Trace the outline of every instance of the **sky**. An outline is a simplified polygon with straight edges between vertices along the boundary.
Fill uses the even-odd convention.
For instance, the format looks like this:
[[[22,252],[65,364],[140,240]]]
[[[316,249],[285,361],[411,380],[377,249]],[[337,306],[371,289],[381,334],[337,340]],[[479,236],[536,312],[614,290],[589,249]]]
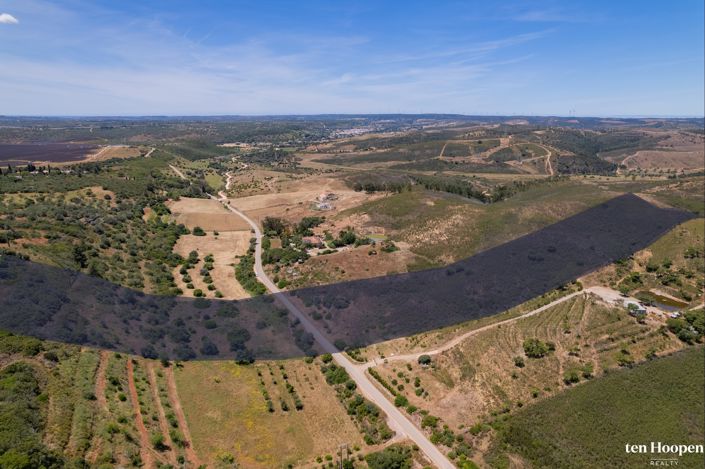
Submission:
[[[703,0],[653,1],[649,0],[501,1],[301,1],[131,0],[0,0],[0,115],[252,115],[346,113],[455,113],[473,115],[695,116],[704,115],[704,4]]]

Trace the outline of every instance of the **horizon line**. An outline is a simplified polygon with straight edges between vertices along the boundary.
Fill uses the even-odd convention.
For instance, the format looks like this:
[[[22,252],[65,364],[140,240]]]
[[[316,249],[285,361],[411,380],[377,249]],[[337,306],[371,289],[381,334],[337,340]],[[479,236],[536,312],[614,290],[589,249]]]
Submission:
[[[544,118],[589,119],[705,119],[705,115],[662,115],[656,114],[614,115],[572,115],[550,114],[477,114],[445,113],[438,112],[402,113],[377,113],[373,112],[365,113],[302,113],[298,114],[286,113],[267,113],[221,114],[217,113],[209,114],[0,114],[0,118],[127,118],[192,118],[233,117],[293,117],[352,116],[441,116],[475,118],[481,117],[502,118]]]

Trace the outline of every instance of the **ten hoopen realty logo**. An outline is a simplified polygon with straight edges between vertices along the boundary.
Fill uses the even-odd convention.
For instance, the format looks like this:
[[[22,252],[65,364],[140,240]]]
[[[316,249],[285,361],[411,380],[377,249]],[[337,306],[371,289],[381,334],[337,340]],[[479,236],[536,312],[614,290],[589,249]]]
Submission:
[[[668,444],[660,442],[652,442],[648,445],[644,444],[625,444],[625,451],[629,454],[652,454],[649,464],[653,466],[677,466],[679,462],[678,457],[691,453],[702,454],[704,451],[704,445],[700,444],[692,444],[688,445],[682,444]]]

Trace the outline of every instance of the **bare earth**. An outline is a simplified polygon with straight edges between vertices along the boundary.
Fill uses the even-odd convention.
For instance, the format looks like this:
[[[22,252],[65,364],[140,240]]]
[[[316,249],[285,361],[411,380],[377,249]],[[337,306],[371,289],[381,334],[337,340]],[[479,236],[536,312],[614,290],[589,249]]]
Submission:
[[[230,199],[230,203],[235,207],[243,211],[258,222],[268,216],[273,217],[280,217],[292,221],[297,221],[306,216],[331,216],[338,211],[357,206],[373,197],[364,193],[350,190],[332,190],[323,185],[314,190],[257,195],[234,199]],[[333,192],[338,196],[338,200],[332,201],[333,210],[316,210],[313,205],[316,199],[323,192]]]
[[[203,263],[203,258],[210,253],[214,255],[214,268],[210,273],[216,287],[223,295],[223,299],[238,299],[250,297],[236,280],[233,265],[238,262],[237,256],[244,255],[247,251],[251,235],[249,231],[227,231],[219,233],[217,237],[210,233],[205,236],[184,235],[180,237],[175,246],[173,251],[186,258],[190,252],[194,250],[198,252],[201,260],[196,267],[190,273],[195,287],[207,292],[206,287],[202,282],[198,272]],[[177,266],[173,273],[178,286],[184,291],[185,296],[192,296],[192,290],[187,289],[183,283]],[[213,295],[209,291],[208,296]]]
[[[228,212],[219,202],[210,199],[188,198],[181,198],[180,200],[169,202],[168,206],[175,218],[177,222],[183,224],[190,229],[198,226],[207,231],[232,231],[249,230],[249,226],[244,222],[236,217],[227,216]]]
[[[699,150],[687,151],[675,151],[645,150],[639,151],[634,154],[627,157],[623,162],[629,169],[644,169],[648,170],[665,169],[687,170],[700,169],[705,166],[705,153],[701,147]]]

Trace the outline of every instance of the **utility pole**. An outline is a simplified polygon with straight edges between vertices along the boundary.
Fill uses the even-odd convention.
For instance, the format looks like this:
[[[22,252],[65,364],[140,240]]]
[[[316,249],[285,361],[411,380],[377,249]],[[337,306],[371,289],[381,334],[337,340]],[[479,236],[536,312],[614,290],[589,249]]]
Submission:
[[[347,443],[342,443],[344,444],[339,445],[339,449],[338,454],[340,458],[339,459],[339,469],[344,469],[344,461],[347,461],[349,452]],[[343,450],[345,451],[345,455],[343,457]]]

